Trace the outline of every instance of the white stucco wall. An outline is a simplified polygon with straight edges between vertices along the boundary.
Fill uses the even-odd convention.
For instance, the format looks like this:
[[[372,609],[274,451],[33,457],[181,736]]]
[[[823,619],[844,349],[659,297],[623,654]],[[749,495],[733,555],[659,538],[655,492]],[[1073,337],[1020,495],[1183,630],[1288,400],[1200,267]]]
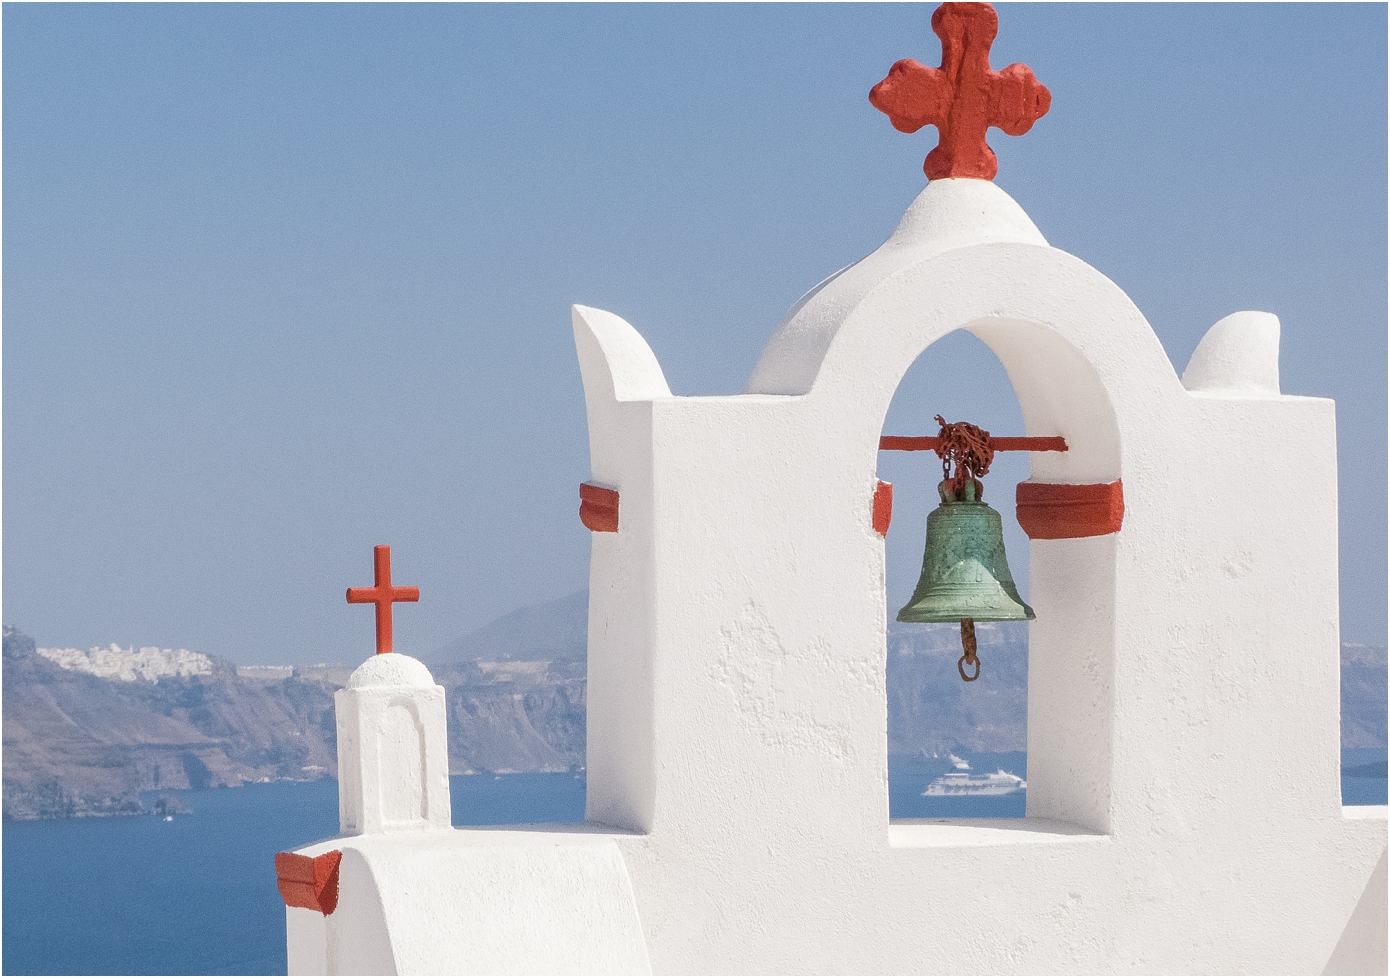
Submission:
[[[322,846],[343,846],[343,904],[323,925],[291,915],[292,961],[294,941],[327,941],[325,968],[341,971],[387,961],[398,971],[515,972],[653,969],[657,973],[1319,973],[1330,963],[1376,959],[1373,873],[1386,848],[1385,811],[1346,811],[1340,806],[1335,432],[1332,402],[1277,393],[1277,319],[1242,312],[1202,343],[1182,385],[1147,322],[1121,290],[1080,260],[1052,248],[1004,191],[982,180],[931,182],[883,248],[814,289],[776,330],[742,396],[674,398],[641,335],[613,314],[576,306],[573,323],[589,412],[592,482],[620,491],[619,531],[593,534],[589,619],[588,820],[586,829],[362,835]],[[889,822],[886,741],[884,541],[870,525],[879,434],[898,381],[927,345],[959,328],[989,343],[1010,374],[1030,435],[1063,435],[1071,450],[1032,456],[1032,481],[1086,484],[1123,480],[1126,517],[1118,535],[1032,542],[1027,819],[984,822]],[[527,937],[538,920],[564,941]]]
[[[638,360],[639,337],[598,312],[576,307],[575,328],[591,416],[593,474],[623,494],[619,533],[594,535],[590,619],[590,738],[620,744],[622,718],[596,706],[612,700],[653,719],[650,745],[590,769],[590,814],[644,834],[616,840],[627,858],[655,971],[860,971],[1321,971],[1386,844],[1384,821],[1343,818],[1338,773],[1336,486],[1310,504],[1306,472],[1336,472],[1333,404],[1267,389],[1186,391],[1143,316],[1117,287],[1084,263],[1051,247],[1005,192],[985,181],[933,181],[882,249],[821,285],[778,327],[742,396],[613,402],[595,379]],[[930,342],[962,327],[989,343],[1010,373],[1030,435],[1064,435],[1069,453],[1033,455],[1033,481],[1083,483],[1124,480],[1125,526],[1116,536],[1032,543],[1029,741],[1029,820],[1006,828],[888,823],[883,542],[869,524],[879,434],[898,381]],[[1248,373],[1268,379],[1268,345],[1249,354]],[[620,432],[603,419],[624,406],[634,421]],[[623,356],[596,363],[595,349],[623,348]]]
[[[340,831],[345,834],[449,829],[451,824],[445,694],[421,662],[400,653],[380,653],[365,662],[352,673],[346,687],[334,693],[339,767]]]

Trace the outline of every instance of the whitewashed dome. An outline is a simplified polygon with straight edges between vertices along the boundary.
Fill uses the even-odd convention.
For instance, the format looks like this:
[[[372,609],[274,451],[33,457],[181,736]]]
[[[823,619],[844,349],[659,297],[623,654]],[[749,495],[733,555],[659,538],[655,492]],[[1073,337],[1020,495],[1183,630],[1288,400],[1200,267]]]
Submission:
[[[352,689],[380,686],[433,687],[435,683],[427,667],[417,659],[398,653],[379,653],[359,666],[349,677],[347,688]]]

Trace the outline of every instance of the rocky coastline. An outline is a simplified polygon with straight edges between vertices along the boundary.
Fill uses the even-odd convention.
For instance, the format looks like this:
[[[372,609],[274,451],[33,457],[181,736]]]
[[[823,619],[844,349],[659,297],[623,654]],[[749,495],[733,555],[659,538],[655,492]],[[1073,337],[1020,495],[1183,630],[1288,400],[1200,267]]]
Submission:
[[[33,639],[6,625],[3,634],[3,817],[9,819],[134,815],[146,812],[140,793],[336,778],[336,728],[332,696],[351,672],[351,665],[244,666],[181,649],[37,650]],[[449,751],[451,774],[582,770],[585,760],[587,593],[581,592],[548,604],[511,613],[438,651],[426,661],[447,695]],[[984,681],[964,685],[956,676],[959,636],[955,626],[889,626],[887,672],[888,752],[1009,751],[1026,748],[1027,632],[1023,623],[980,624],[978,634]],[[1386,746],[1386,649],[1349,643],[1342,649],[1342,741],[1345,748]]]

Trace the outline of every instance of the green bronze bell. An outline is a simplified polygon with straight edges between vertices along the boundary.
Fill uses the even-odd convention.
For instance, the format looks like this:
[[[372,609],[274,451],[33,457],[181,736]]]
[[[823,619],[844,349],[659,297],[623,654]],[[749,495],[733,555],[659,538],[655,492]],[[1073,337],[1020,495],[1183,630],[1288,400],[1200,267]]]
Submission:
[[[1006,560],[1000,514],[977,497],[981,490],[978,480],[965,478],[958,499],[949,480],[941,482],[938,488],[942,502],[928,517],[926,542],[921,577],[909,603],[898,612],[898,622],[1006,621],[1035,619],[1035,613],[1019,596]]]

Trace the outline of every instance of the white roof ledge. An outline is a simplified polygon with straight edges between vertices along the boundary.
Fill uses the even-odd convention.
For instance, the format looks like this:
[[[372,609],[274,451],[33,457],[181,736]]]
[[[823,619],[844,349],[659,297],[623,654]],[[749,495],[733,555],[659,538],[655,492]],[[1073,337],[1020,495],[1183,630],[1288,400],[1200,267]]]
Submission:
[[[990,181],[974,179],[946,179],[931,181],[908,208],[891,237],[871,255],[829,277],[795,303],[769,341],[745,388],[745,393],[794,395],[808,392],[839,325],[864,295],[895,271],[933,256],[960,248],[987,243],[1025,243],[1047,248],[1047,241],[1020,206],[1009,195]]]

